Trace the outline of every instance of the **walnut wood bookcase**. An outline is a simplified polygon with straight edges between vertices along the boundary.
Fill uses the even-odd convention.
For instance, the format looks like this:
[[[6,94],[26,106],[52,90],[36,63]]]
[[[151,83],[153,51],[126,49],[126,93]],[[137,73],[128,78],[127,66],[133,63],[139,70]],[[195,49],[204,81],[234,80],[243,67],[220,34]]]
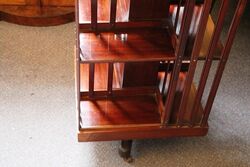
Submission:
[[[239,22],[239,21],[248,0],[239,0],[227,37],[224,43],[220,40],[220,36],[229,5],[229,0],[220,0],[220,6],[215,23],[210,15],[210,11],[212,4],[211,0],[200,1],[190,0],[175,1],[159,0],[129,0],[76,0],[76,80],[78,132],[78,138],[79,142],[95,141],[123,140],[119,152],[122,157],[129,159],[133,139],[197,136],[205,136],[208,131],[208,118],[222,75]],[[218,62],[217,72],[215,74],[208,97],[203,106],[201,102],[211,66],[214,61]],[[198,61],[203,61],[203,68],[197,87],[193,82]]]

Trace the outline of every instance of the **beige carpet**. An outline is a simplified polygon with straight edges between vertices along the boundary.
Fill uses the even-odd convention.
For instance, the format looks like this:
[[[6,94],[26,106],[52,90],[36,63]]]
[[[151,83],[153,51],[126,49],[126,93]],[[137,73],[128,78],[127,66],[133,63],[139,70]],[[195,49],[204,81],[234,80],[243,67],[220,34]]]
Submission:
[[[0,167],[100,167],[135,166],[142,167],[175,166],[217,166],[250,166],[250,100],[250,41],[249,36],[250,32],[249,7],[246,12],[237,35],[236,41],[233,47],[211,115],[209,122],[210,126],[209,134],[202,138],[179,138],[148,140],[138,140],[134,142],[132,155],[136,158],[133,164],[126,164],[117,154],[119,141],[107,142],[78,143],[76,136],[76,123],[74,85],[74,23],[53,27],[43,28],[19,26],[0,21]]]

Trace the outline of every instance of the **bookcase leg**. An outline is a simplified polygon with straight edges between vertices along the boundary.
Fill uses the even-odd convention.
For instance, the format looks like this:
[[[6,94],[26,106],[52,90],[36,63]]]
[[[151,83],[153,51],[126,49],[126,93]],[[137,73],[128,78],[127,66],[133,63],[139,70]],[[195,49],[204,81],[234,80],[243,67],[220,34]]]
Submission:
[[[121,144],[119,148],[119,154],[125,161],[129,163],[133,162],[133,158],[131,156],[132,140],[123,140],[122,139]]]

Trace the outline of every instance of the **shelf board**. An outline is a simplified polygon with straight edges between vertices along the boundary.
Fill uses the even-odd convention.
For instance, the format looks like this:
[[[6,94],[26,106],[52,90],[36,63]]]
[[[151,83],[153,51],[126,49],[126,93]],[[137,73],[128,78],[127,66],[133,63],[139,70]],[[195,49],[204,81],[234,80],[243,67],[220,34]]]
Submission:
[[[118,49],[115,45],[110,45],[108,42],[115,38],[115,34],[106,32],[107,33],[101,33],[101,35],[96,35],[93,33],[80,33],[80,43],[87,45],[85,46],[81,45],[82,51],[85,56],[86,57],[82,59],[86,62],[97,61],[109,61],[110,59],[116,61],[128,61],[128,59],[133,58],[137,50],[128,49],[123,51],[119,54],[115,51],[125,47],[118,44],[117,47],[122,46]],[[215,25],[213,20],[211,16],[209,16],[203,41],[199,56],[199,60],[202,60],[206,59],[206,56],[213,33]],[[129,1],[119,0],[118,1],[117,21],[120,26],[124,20],[124,25],[121,25],[121,27],[135,24],[136,25],[141,26],[142,22],[135,23],[131,22],[125,23],[128,21],[129,13]],[[90,25],[90,0],[79,0],[79,23],[82,24]],[[105,0],[103,1],[98,1],[98,17],[99,23],[109,23],[109,14],[110,0]],[[148,61],[155,60],[161,60],[162,56],[164,52],[162,47],[159,51],[156,47],[156,51],[150,50],[145,50],[145,52],[140,52],[141,55],[139,55],[134,59],[137,61],[143,61],[149,58]],[[199,20],[193,18],[190,30],[190,42],[194,38],[197,30],[197,24]],[[220,41],[215,52],[213,59],[218,60],[220,59],[220,54],[222,50],[223,46],[222,42]],[[171,5],[170,10],[171,15],[173,20],[175,19],[176,9],[175,5]],[[199,15],[201,12],[201,6],[196,6],[194,11],[195,15]],[[102,50],[96,50],[99,51],[95,54],[92,53],[92,50],[96,48],[98,42],[100,42],[99,46],[102,46],[98,49],[104,49]],[[133,49],[140,49],[137,44],[133,41],[132,45]],[[157,56],[155,58],[146,56],[154,52],[155,52]],[[177,30],[179,29],[181,22],[181,13],[177,26]],[[100,52],[109,50],[105,55],[100,56]],[[103,25],[101,26],[105,29],[104,27],[109,27],[109,25]],[[128,43],[121,40],[120,40],[120,43]],[[145,23],[144,27],[149,24],[149,23]],[[166,41],[166,45],[168,45],[169,41]],[[184,57],[185,60],[190,58]],[[184,11],[181,9],[180,13]],[[152,24],[159,24],[157,23],[150,23]],[[115,44],[119,43],[117,40]],[[92,44],[94,47],[90,48]],[[145,56],[145,59],[141,58]],[[151,41],[156,41],[155,39]],[[102,38],[100,38],[102,34]],[[94,44],[90,43],[94,42]],[[142,50],[145,48],[141,48]]]
[[[150,28],[146,29],[138,29],[128,30],[113,32],[104,32],[99,34],[91,33],[80,33],[80,38],[81,60],[86,63],[87,62],[127,62],[131,61],[135,62],[140,61],[153,61],[170,60],[174,60],[175,58],[174,50],[171,43],[171,39],[169,35],[165,29],[157,28]]]
[[[84,130],[88,129],[109,128],[116,128],[134,126],[138,125],[139,126],[160,126],[160,115],[163,105],[161,97],[156,89],[140,88],[125,88],[113,89],[113,96],[107,96],[107,92],[103,91],[97,91],[93,97],[89,97],[87,92],[81,94],[84,94],[81,99],[81,112],[81,126]],[[177,121],[177,117],[179,109],[181,97],[183,89],[186,73],[180,73],[177,88],[171,113],[170,122],[169,120],[170,125],[176,125]],[[188,103],[183,118],[183,125],[190,125],[191,119],[192,109],[196,92],[195,84],[193,84],[190,91],[188,99]],[[203,111],[202,105],[200,104],[198,113],[195,117],[195,124],[199,124],[202,117]]]
[[[160,115],[158,111],[158,105],[156,96],[153,94],[147,94],[149,95],[125,96],[106,97],[86,100],[82,100],[80,104],[81,106],[81,127],[85,129],[92,128],[111,128],[126,127],[149,126],[154,126],[152,125],[159,126],[160,124]]]
[[[116,128],[111,130],[109,129],[98,129],[80,130],[78,133],[78,141],[80,142],[93,141],[100,141],[121,140],[142,139],[162,138],[175,137],[187,137],[200,136],[204,136],[207,134],[208,130],[208,126],[204,127],[186,127],[166,126],[168,127],[160,126],[153,126],[149,127],[149,126],[145,127],[141,126],[136,128],[132,127],[124,128]]]

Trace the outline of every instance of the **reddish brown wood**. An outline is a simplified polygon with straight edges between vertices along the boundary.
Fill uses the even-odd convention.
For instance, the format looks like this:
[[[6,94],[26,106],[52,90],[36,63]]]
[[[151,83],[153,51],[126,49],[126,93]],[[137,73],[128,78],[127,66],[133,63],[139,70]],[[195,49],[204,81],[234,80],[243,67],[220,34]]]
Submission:
[[[94,92],[94,80],[95,76],[94,78],[95,74],[94,76],[95,72],[95,65],[96,64],[93,63],[89,64],[89,95],[92,96],[93,96]]]
[[[111,130],[109,129],[99,129],[85,130],[83,129],[79,131],[78,136],[78,141],[82,142],[91,141],[108,141],[117,140],[144,139],[160,138],[179,137],[202,136],[206,135],[208,131],[208,127],[193,127],[195,128],[185,127],[178,128],[175,126],[170,126],[166,127],[158,126],[154,126],[152,127],[148,127],[126,128],[116,128]]]
[[[42,7],[42,8],[38,6],[23,6],[17,5],[19,6],[0,6],[0,16],[2,20],[9,22],[23,25],[36,26],[52,26],[66,23],[74,21],[74,7]]]
[[[157,76],[159,68],[159,62],[134,62],[132,63],[125,63],[124,68],[124,72],[122,86],[125,87],[129,87],[148,86],[155,86],[157,83]]]
[[[215,27],[212,19],[209,15],[211,1],[196,1],[192,0],[174,1],[130,0],[132,2],[121,0],[106,0],[102,1],[92,0],[79,0],[77,8],[80,11],[77,18],[77,62],[79,66],[77,75],[78,83],[77,87],[79,126],[78,141],[87,141],[124,140],[152,138],[175,137],[180,136],[202,136],[206,134],[208,129],[207,120],[232,43],[239,20],[238,16],[242,14],[243,7],[238,7],[225,47],[219,44],[219,36],[229,1],[222,1],[221,12]],[[217,58],[220,62],[219,66],[206,107],[204,111],[199,98],[202,96],[207,75],[210,69],[211,63],[218,48],[223,50],[222,56]],[[206,57],[206,61],[201,78],[201,85],[196,91],[193,81],[197,61]],[[131,144],[127,144],[128,151],[126,155],[130,156]],[[246,0],[242,0],[239,2],[245,5]]]
[[[145,20],[154,19],[152,20],[161,19],[166,19],[168,15],[168,10],[169,4],[168,6],[169,1],[163,0],[130,0],[130,5],[129,20]]]
[[[108,87],[107,85],[108,89],[108,94],[111,95],[112,94],[113,84],[113,75],[114,67],[113,63],[109,63],[108,70]]]
[[[81,50],[84,50],[83,60],[81,61],[88,62],[120,62],[150,61],[171,60],[175,59],[174,51],[172,46],[170,42],[170,37],[164,29],[158,29],[153,28],[149,29],[137,29],[124,31],[108,32],[96,34],[94,33],[80,33],[80,42]]]
[[[116,19],[116,14],[117,4],[117,0],[111,0],[111,4],[110,15],[110,22],[112,27],[116,26],[115,25]]]
[[[97,15],[98,21],[103,22],[109,23],[110,21],[111,16],[110,13],[111,5],[110,5],[113,0],[98,0],[95,5],[97,5]],[[89,24],[91,21],[91,0],[79,0],[79,6],[78,4],[79,10],[79,23],[82,24]],[[118,21],[127,21],[128,19],[128,7],[129,1],[125,0],[117,0],[117,6],[116,17]],[[113,7],[114,7],[114,3],[112,3]],[[114,10],[114,8],[112,9]],[[114,17],[113,15],[112,17]]]
[[[97,26],[98,18],[97,19],[98,15],[98,5],[97,0],[91,0],[91,25],[93,30],[97,30]]]
[[[180,35],[176,49],[176,58],[174,67],[169,86],[169,90],[167,95],[165,107],[165,111],[162,115],[162,123],[167,124],[168,124],[171,113],[171,111],[172,105],[174,101],[174,97],[176,90],[178,79],[178,78],[180,71],[183,57],[187,41],[188,37],[189,29],[191,23],[192,17],[192,12],[194,8],[194,1],[191,1],[187,0],[185,6],[182,22],[182,24],[180,30]]]
[[[100,99],[95,100],[95,99],[91,100],[81,101],[81,127],[85,129],[90,128],[101,128],[132,127],[152,125],[160,125],[160,116],[158,112],[158,106],[154,95],[142,95],[140,96],[132,96],[128,97],[124,96],[119,96]]]
[[[202,122],[202,126],[206,126],[211,109],[219,86],[226,63],[228,59],[231,47],[232,47],[233,41],[234,40],[237,28],[240,22],[240,19],[246,6],[247,2],[247,0],[240,0],[238,3],[238,5],[231,24],[230,28],[228,32],[226,43],[222,53],[222,57],[219,64],[211,89],[209,95],[205,108],[204,115]]]
[[[184,86],[184,90],[183,92],[179,110],[178,120],[177,124],[180,125],[181,125],[187,104],[188,99],[187,98],[190,92],[192,83],[193,81],[195,71],[200,51],[202,44],[203,37],[205,33],[206,24],[207,22],[211,6],[211,1],[206,1],[203,7],[203,14],[202,14],[200,23],[199,27],[194,44],[190,62],[189,68],[185,82]],[[197,115],[193,113],[192,115],[192,119],[194,123],[194,117]]]
[[[216,25],[211,42],[210,43],[208,53],[207,55],[205,64],[203,68],[199,84],[197,92],[193,109],[195,115],[196,112],[197,114],[199,104],[201,103],[201,99],[203,94],[206,83],[209,73],[210,68],[212,64],[212,60],[217,44],[219,40],[221,31],[222,31],[222,27],[224,22],[224,19],[226,15],[226,10],[227,12],[229,2],[227,1],[222,1],[222,2],[218,18]]]

